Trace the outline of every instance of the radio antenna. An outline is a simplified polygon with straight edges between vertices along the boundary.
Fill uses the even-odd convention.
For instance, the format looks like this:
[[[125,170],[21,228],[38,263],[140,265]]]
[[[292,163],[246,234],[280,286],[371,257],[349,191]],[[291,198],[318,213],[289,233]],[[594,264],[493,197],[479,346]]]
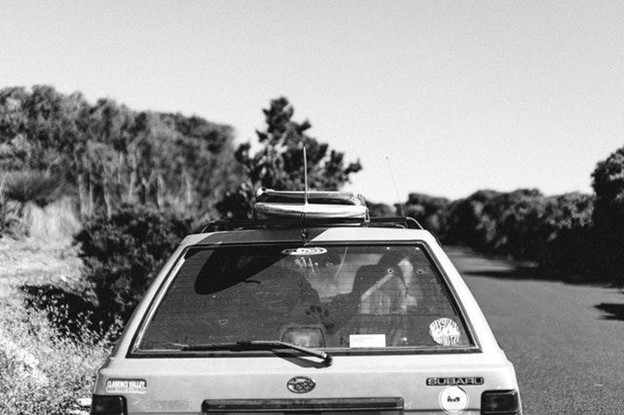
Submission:
[[[387,155],[385,156],[387,163],[395,192],[395,195],[397,199],[397,201],[400,201],[398,190],[395,179],[390,162],[389,163],[389,158]],[[400,216],[405,216],[405,212],[404,208],[403,203],[399,202],[398,204],[400,212],[399,211]]]
[[[303,147],[304,169],[304,205],[308,204],[308,182],[307,163],[307,156],[306,147],[304,143]]]

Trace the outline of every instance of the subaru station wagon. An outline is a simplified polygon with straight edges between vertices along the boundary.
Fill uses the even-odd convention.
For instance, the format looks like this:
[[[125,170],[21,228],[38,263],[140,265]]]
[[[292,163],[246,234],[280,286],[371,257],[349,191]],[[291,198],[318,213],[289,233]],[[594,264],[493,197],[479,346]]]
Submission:
[[[522,414],[521,401],[514,368],[498,345],[474,297],[434,237],[410,218],[370,218],[362,197],[348,192],[283,192],[260,189],[254,209],[254,219],[246,222],[214,222],[203,233],[186,236],[154,281],[134,313],[114,351],[98,373],[91,408],[91,414],[384,414]]]

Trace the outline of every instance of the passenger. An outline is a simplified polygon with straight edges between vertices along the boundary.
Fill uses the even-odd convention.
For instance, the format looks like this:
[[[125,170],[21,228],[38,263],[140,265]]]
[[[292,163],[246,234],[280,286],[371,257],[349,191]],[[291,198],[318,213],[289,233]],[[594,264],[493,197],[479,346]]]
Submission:
[[[413,255],[408,249],[396,249],[383,255],[376,265],[366,265],[359,268],[354,281],[351,293],[337,296],[327,308],[327,315],[325,321],[328,333],[337,335],[341,344],[347,344],[348,334],[386,333],[388,345],[398,345],[406,342],[406,318],[409,308],[416,306],[422,296],[415,277]]]
[[[385,254],[380,260],[378,264],[382,269],[399,271],[399,276],[402,280],[407,290],[406,297],[406,306],[410,308],[417,306],[423,299],[423,294],[415,274],[414,259],[414,254],[407,248],[405,249],[394,250]]]

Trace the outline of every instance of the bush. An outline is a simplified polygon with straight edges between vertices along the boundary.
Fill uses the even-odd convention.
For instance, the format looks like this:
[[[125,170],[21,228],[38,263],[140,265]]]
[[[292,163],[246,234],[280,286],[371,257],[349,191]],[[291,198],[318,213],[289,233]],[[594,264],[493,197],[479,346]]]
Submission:
[[[547,198],[540,231],[540,237],[546,242],[546,248],[543,256],[540,261],[542,266],[573,277],[596,278],[595,260],[595,248],[592,217],[594,196],[575,192]]]
[[[446,224],[448,219],[450,202],[447,198],[435,197],[418,193],[410,193],[405,208],[405,214],[415,219],[426,229],[435,235],[440,236],[446,228]]]
[[[4,174],[2,178],[2,198],[5,200],[12,200],[24,204],[31,201],[40,206],[44,206],[59,198],[66,189],[66,183],[62,181],[59,177],[53,176],[47,172],[32,170],[26,171],[13,171]]]
[[[541,260],[545,246],[544,241],[540,237],[539,232],[545,205],[545,198],[538,189],[519,189],[508,193],[502,193],[495,197],[486,205],[484,211],[494,220],[494,230],[492,239],[488,241],[486,246],[490,252],[500,255],[504,255],[525,260]]]
[[[80,256],[84,263],[85,277],[91,284],[98,301],[98,309],[103,320],[109,322],[115,316],[119,316],[126,321],[150,283],[184,236],[189,233],[190,227],[188,222],[148,207],[124,206],[109,218],[103,215],[97,216],[87,222],[75,239],[81,246]]]
[[[602,271],[609,275],[619,285],[624,285],[624,146],[614,152],[605,160],[598,163],[592,175],[593,180],[592,185],[596,195],[593,217],[595,226],[596,242],[600,244],[597,261],[603,267]]]
[[[95,374],[108,355],[116,338],[116,332],[102,336],[82,326],[75,337],[62,336],[53,328],[48,316],[64,318],[62,310],[49,309],[42,312],[32,309],[25,309],[18,299],[0,301],[0,308],[4,311],[0,316],[0,414],[55,415],[67,414],[77,398],[90,396],[94,385]]]
[[[396,208],[392,207],[389,205],[382,203],[376,203],[368,201],[367,200],[366,204],[369,210],[370,217],[388,217],[397,216]]]
[[[501,194],[492,190],[480,190],[466,198],[453,202],[450,207],[450,211],[445,233],[443,239],[445,243],[466,246],[484,252],[493,239],[494,229],[494,219],[484,212],[486,205],[490,205],[492,200]]]

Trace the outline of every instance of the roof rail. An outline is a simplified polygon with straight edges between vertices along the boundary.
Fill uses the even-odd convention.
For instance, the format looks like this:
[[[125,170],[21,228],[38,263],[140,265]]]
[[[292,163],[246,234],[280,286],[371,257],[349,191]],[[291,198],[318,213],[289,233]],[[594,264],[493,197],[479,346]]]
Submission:
[[[411,229],[424,229],[420,223],[415,219],[411,217],[407,216],[401,216],[397,217],[370,217],[370,226],[384,226],[382,225],[390,226],[406,228]]]
[[[212,221],[202,229],[202,233],[209,232],[238,230],[268,229],[285,228],[296,228],[316,226],[341,226],[380,227],[393,227],[413,229],[424,229],[414,218],[408,217],[373,217],[369,221],[358,218],[305,218],[304,220],[298,219],[263,219],[241,220],[222,220]]]

